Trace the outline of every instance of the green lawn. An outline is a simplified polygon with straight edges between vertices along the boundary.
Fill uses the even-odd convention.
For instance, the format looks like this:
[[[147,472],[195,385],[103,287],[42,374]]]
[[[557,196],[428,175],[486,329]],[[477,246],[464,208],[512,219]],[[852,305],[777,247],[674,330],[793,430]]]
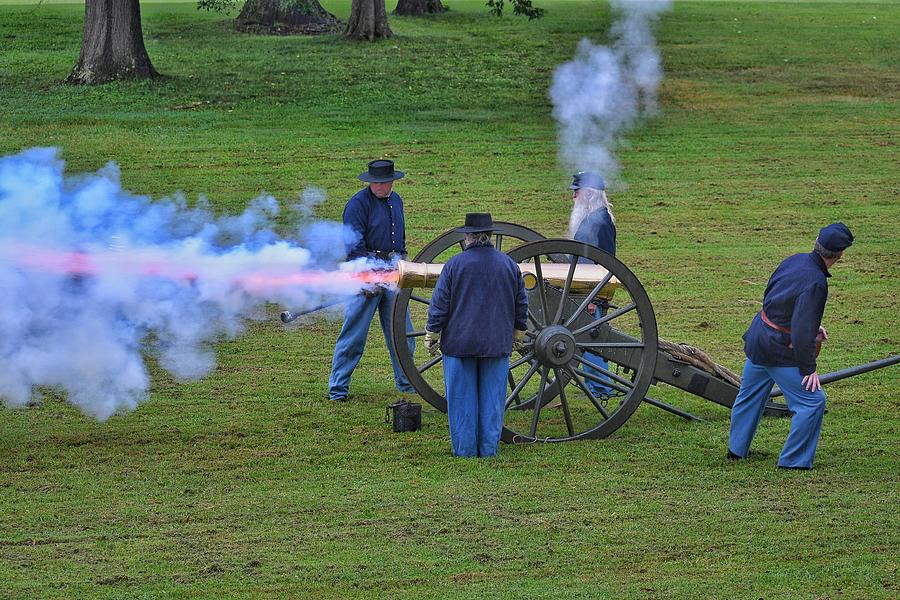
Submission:
[[[374,328],[347,406],[322,401],[339,320],[319,320],[289,330],[273,319],[218,347],[219,368],[202,382],[179,383],[155,368],[150,399],[132,413],[95,423],[56,396],[38,407],[0,412],[0,596],[7,598],[317,597],[468,598],[897,598],[900,540],[898,512],[898,368],[829,386],[829,409],[813,472],[780,472],[774,468],[789,422],[764,420],[750,460],[733,465],[724,461],[728,411],[668,387],[653,394],[705,418],[692,424],[645,405],[609,440],[545,446],[503,446],[499,459],[479,462],[451,459],[444,415],[426,411],[422,433],[396,436],[382,421],[385,405],[396,399],[381,333]],[[29,6],[0,1],[0,155],[39,145],[59,146],[73,173],[119,163],[125,188],[154,196],[206,194],[220,212],[237,212],[263,191],[289,202],[308,184],[328,191],[318,216],[337,220],[368,159],[387,156],[409,175],[396,186],[407,203],[408,236],[413,253],[474,209],[557,236],[566,228],[569,174],[556,165],[556,131],[547,91],[553,67],[570,59],[581,36],[603,43],[611,18],[606,3],[591,1],[538,2],[548,14],[540,21],[490,17],[481,1],[450,0],[450,13],[434,19],[390,18],[396,38],[374,44],[349,43],[334,37],[259,37],[234,32],[226,16],[197,11],[191,3],[143,3],[144,38],[161,80],[81,88],[61,84],[78,55],[83,8],[74,4]],[[900,352],[898,313],[900,189],[900,11],[895,3],[745,2],[681,2],[661,20],[659,40],[666,73],[660,92],[661,114],[632,133],[620,153],[624,181],[611,196],[617,215],[620,257],[639,276],[653,301],[661,337],[698,346],[732,369],[742,365],[741,334],[756,310],[769,273],[789,253],[808,250],[820,225],[837,219],[849,224],[858,241],[834,270],[825,322],[832,339],[820,360],[820,371],[830,371]],[[349,15],[349,1],[324,3],[341,18]]]

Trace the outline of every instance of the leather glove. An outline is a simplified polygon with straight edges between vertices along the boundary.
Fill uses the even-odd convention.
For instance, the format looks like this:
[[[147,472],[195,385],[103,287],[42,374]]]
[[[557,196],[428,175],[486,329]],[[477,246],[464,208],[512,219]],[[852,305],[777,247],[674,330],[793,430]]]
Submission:
[[[425,346],[431,356],[437,356],[440,352],[440,332],[433,332],[426,329],[425,332]]]
[[[513,336],[513,350],[520,353],[524,355],[528,351],[525,345],[525,331],[523,330],[514,329]]]

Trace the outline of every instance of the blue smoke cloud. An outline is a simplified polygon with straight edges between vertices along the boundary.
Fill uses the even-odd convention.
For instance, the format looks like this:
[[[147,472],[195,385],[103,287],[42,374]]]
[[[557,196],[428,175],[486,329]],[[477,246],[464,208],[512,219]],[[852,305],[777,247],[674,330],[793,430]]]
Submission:
[[[150,379],[143,358],[149,352],[178,379],[199,378],[213,370],[215,358],[209,342],[240,333],[247,318],[260,318],[270,301],[298,310],[358,293],[361,285],[346,273],[362,269],[365,265],[340,263],[345,245],[354,241],[355,232],[337,223],[307,222],[297,233],[304,244],[280,238],[273,226],[282,208],[272,196],[257,197],[242,214],[215,217],[204,199],[189,207],[182,196],[157,201],[122,190],[117,167],[112,163],[93,174],[68,176],[55,148],[37,148],[0,159],[0,317],[0,398],[11,407],[33,402],[37,385],[59,389],[86,414],[101,420],[133,408],[146,397]],[[311,187],[293,208],[300,217],[310,218],[325,194]],[[315,277],[297,277],[316,267]]]

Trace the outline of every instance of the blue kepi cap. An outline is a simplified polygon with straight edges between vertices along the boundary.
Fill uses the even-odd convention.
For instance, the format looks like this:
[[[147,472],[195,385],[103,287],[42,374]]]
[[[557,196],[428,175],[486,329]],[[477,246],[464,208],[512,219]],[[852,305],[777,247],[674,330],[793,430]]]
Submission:
[[[822,228],[819,233],[817,240],[819,244],[827,250],[834,252],[841,252],[852,245],[854,238],[850,230],[845,224],[840,222],[833,223]]]
[[[573,177],[573,182],[570,187],[570,189],[575,190],[582,188],[590,188],[600,190],[605,190],[605,181],[601,175],[591,172],[582,171],[577,173]]]

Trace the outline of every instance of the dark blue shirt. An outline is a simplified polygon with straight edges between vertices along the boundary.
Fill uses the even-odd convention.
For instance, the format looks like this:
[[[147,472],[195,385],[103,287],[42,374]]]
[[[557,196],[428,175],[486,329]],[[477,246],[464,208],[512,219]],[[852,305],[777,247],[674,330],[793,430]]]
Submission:
[[[804,377],[816,371],[815,338],[820,327],[828,292],[827,278],[831,276],[822,258],[816,253],[794,255],[784,260],[771,276],[764,294],[763,309],[771,322],[790,330],[790,334],[776,330],[763,322],[760,315],[756,315],[744,336],[746,356],[755,364],[771,366],[797,366]]]
[[[445,355],[457,357],[496,357],[507,356],[511,354],[513,329],[527,330],[527,297],[519,267],[510,257],[489,245],[469,247],[461,253],[452,257],[444,266],[433,293],[428,313],[427,330],[441,333],[441,350]]]
[[[600,208],[588,214],[583,220],[574,236],[575,240],[593,245],[603,250],[612,255],[616,255],[616,229],[608,210],[605,208]]]
[[[406,253],[404,214],[402,198],[393,190],[388,198],[382,199],[373,194],[369,186],[357,192],[347,203],[343,213],[343,222],[360,234],[360,239],[347,249],[347,261],[366,255],[371,252],[396,252],[402,254]]]

